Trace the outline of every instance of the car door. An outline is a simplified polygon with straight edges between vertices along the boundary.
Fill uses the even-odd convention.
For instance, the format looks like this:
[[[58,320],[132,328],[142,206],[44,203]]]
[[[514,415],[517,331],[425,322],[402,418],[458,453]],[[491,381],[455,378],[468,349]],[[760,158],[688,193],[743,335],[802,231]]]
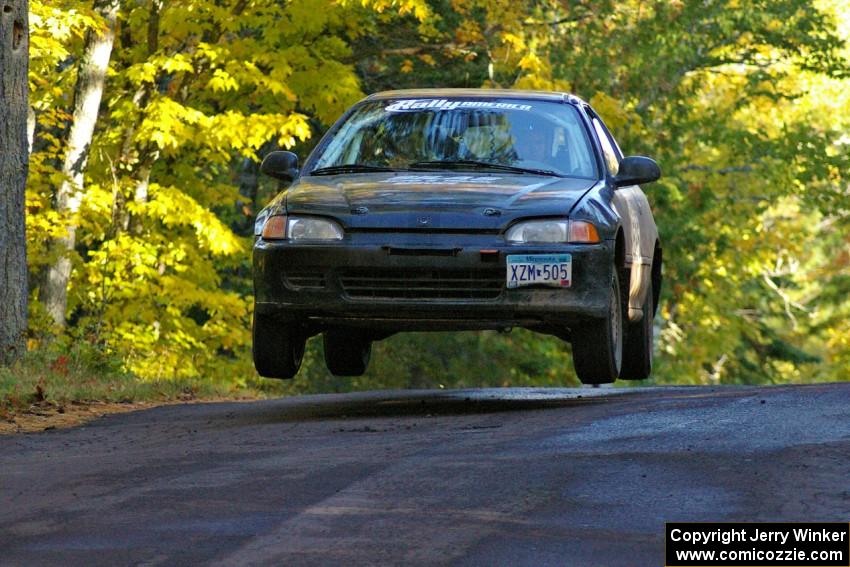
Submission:
[[[640,321],[644,315],[643,306],[651,284],[653,255],[658,237],[657,228],[646,196],[638,185],[620,187],[614,192],[613,205],[620,216],[625,239],[625,265],[629,272],[629,285],[628,316],[630,321]],[[591,108],[587,107],[595,135],[598,137],[605,159],[605,164],[611,174],[616,176],[623,154],[618,145],[599,116]]]

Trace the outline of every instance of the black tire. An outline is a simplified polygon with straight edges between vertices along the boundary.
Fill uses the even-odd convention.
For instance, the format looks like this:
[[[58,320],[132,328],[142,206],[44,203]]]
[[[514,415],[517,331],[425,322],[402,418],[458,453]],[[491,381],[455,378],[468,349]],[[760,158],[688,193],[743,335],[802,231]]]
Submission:
[[[305,350],[306,337],[302,329],[295,323],[282,321],[267,315],[255,314],[252,327],[253,341],[253,356],[255,367],[259,375],[266,378],[287,379],[293,378],[300,368]]]
[[[323,335],[324,357],[327,368],[334,376],[359,376],[365,373],[370,360],[371,354],[372,341],[355,332],[337,329],[325,331]]]
[[[608,317],[588,322],[575,329],[572,340],[573,362],[578,377],[583,384],[605,384],[614,382],[619,376],[622,364],[623,348],[623,302],[617,270],[615,269],[610,288]]]
[[[642,307],[644,315],[640,321],[626,324],[625,339],[623,350],[623,363],[620,378],[626,380],[642,380],[647,378],[651,375],[653,360],[653,328],[654,298],[652,284],[650,280],[646,298]]]

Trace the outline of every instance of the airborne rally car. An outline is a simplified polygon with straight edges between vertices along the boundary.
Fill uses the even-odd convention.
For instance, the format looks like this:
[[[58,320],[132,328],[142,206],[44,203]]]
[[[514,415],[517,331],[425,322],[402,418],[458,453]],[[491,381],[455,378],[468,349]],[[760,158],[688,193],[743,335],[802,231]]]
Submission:
[[[651,373],[653,320],[661,282],[661,248],[648,201],[638,185],[658,180],[661,170],[649,157],[624,157],[602,121],[589,105],[573,95],[547,92],[442,89],[386,92],[372,95],[354,106],[329,130],[299,170],[297,157],[289,152],[272,152],[262,161],[263,173],[292,184],[259,213],[255,228],[254,263],[255,306],[253,349],[256,370],[264,377],[291,378],[299,369],[307,337],[322,332],[326,365],[336,375],[361,375],[367,368],[372,342],[402,331],[475,330],[522,327],[571,341],[575,368],[582,382],[592,384],[645,378]]]

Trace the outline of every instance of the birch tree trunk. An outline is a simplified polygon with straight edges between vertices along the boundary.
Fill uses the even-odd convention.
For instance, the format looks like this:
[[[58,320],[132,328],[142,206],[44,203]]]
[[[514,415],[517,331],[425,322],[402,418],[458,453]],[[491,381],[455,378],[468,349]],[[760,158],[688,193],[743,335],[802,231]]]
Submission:
[[[77,216],[84,193],[84,175],[97,118],[114,41],[119,0],[95,0],[95,9],[104,19],[107,28],[100,33],[89,32],[85,44],[83,56],[80,62],[75,92],[74,107],[67,145],[67,152],[63,168],[64,179],[56,194],[55,209],[68,219],[66,235],[52,242],[52,251],[57,259],[49,266],[41,292],[41,297],[46,309],[56,324],[64,326],[66,322],[67,299],[68,287],[71,271],[71,255],[76,244]]]
[[[31,106],[28,107],[27,126],[27,132],[28,154],[32,154],[33,147],[37,122],[37,118],[34,110]]]
[[[29,158],[27,134],[28,100],[28,0],[1,0],[0,5],[0,365],[8,365],[22,355],[26,350],[25,335],[27,327],[27,298],[28,294],[25,227],[25,187]]]

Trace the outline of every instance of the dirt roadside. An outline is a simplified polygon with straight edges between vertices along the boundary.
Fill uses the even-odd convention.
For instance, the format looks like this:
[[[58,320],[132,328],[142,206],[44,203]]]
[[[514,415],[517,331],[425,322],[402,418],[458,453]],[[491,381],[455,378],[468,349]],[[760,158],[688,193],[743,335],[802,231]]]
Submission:
[[[32,404],[27,409],[10,411],[0,409],[0,435],[40,432],[79,426],[108,415],[119,414],[175,404],[228,402],[239,401],[254,401],[258,398],[247,397],[229,398],[196,398],[187,396],[183,399],[155,401],[110,402],[98,401],[74,401],[62,404],[48,401]]]
[[[122,403],[91,401],[73,402],[65,404],[44,403],[34,404],[25,410],[0,414],[0,435],[36,432],[77,426],[107,415],[152,408],[174,402],[130,402]]]

